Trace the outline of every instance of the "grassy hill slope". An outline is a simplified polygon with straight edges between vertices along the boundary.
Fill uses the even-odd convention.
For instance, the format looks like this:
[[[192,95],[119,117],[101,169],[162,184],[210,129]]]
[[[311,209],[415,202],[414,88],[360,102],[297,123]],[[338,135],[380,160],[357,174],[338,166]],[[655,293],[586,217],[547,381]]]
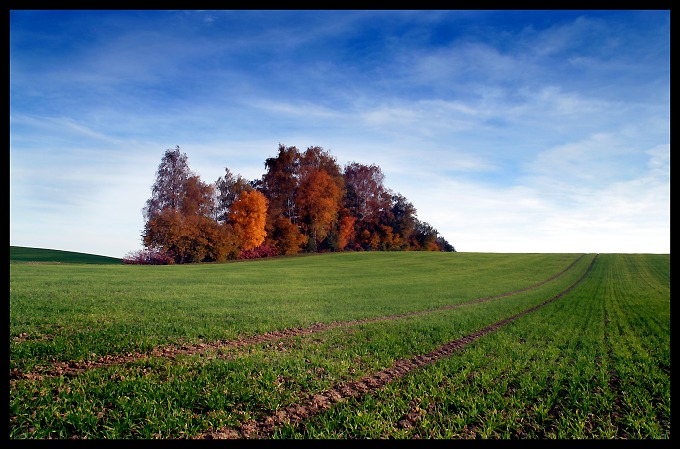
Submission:
[[[94,264],[121,264],[122,260],[117,258],[83,253],[49,249],[35,248],[15,246],[10,246],[10,262],[32,262],[55,263],[71,263]]]

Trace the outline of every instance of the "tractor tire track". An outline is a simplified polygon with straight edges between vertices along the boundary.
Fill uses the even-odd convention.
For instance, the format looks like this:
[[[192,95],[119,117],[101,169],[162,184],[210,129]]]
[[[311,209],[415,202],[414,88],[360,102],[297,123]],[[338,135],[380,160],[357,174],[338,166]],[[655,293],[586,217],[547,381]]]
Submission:
[[[174,358],[183,355],[194,355],[211,349],[218,351],[229,349],[236,349],[262,343],[274,342],[283,339],[312,334],[336,328],[393,320],[405,317],[423,315],[438,311],[449,310],[476,303],[481,303],[514,295],[535,289],[561,276],[573,268],[586,254],[582,254],[560,272],[542,281],[524,288],[492,296],[479,298],[464,302],[428,309],[370,318],[326,323],[316,323],[308,327],[291,328],[264,333],[249,337],[243,337],[232,340],[219,340],[208,343],[198,343],[190,345],[158,347],[147,353],[129,352],[124,355],[106,355],[95,360],[81,361],[67,361],[55,362],[48,366],[38,366],[33,372],[23,372],[17,368],[11,369],[9,373],[10,381],[21,379],[34,380],[40,380],[46,377],[74,376],[86,370],[133,362],[147,358],[157,357]]]
[[[531,313],[551,303],[568,293],[580,283],[590,272],[597,258],[597,254],[586,270],[571,286],[547,300],[539,304],[463,337],[446,343],[430,353],[414,357],[409,360],[403,359],[395,361],[391,367],[376,373],[351,382],[342,382],[324,392],[310,395],[300,403],[290,405],[272,413],[268,416],[257,420],[250,420],[242,424],[236,429],[226,427],[215,431],[196,436],[197,439],[269,438],[280,424],[298,424],[330,408],[334,404],[353,398],[357,398],[377,390],[387,384],[410,373],[417,369],[434,363],[442,358],[447,357],[483,336],[497,330],[503,326],[521,317]]]

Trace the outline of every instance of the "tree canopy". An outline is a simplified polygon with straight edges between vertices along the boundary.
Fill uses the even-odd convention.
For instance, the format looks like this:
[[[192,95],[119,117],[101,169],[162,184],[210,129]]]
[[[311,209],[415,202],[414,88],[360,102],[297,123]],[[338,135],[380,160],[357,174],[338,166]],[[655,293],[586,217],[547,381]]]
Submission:
[[[393,192],[384,185],[385,176],[379,166],[350,162],[342,168],[328,151],[314,145],[301,153],[296,147],[279,144],[277,155],[264,161],[265,172],[260,179],[249,181],[225,168],[225,174],[209,185],[189,169],[188,156],[177,147],[164,153],[151,189],[152,193],[143,210],[145,222],[142,238],[144,253],[156,255],[154,259],[172,263],[206,262],[307,252],[388,250],[455,251],[454,247],[428,223],[418,219],[416,208],[403,195]],[[149,258],[130,257],[136,261]]]

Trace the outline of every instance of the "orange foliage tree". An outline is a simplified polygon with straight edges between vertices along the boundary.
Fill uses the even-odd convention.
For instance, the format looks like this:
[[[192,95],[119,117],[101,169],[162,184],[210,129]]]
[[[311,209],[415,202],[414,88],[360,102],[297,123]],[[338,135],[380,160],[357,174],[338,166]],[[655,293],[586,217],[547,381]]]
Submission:
[[[276,216],[268,216],[267,225],[267,237],[265,243],[276,248],[279,255],[289,255],[299,253],[302,249],[302,245],[307,242],[307,238],[298,225],[293,223],[287,218],[281,215]]]
[[[343,193],[339,186],[324,169],[311,169],[301,182],[298,191],[296,204],[300,212],[300,217],[305,226],[309,237],[319,242],[326,238],[332,226],[337,219],[341,204]]]
[[[345,194],[345,182],[341,167],[337,163],[335,158],[327,151],[317,146],[311,146],[299,157],[298,178],[298,186],[295,197],[299,221],[308,238],[307,251],[315,251],[327,248],[336,249],[338,213],[342,206],[342,201]]]
[[[264,242],[266,235],[265,225],[268,201],[262,193],[256,190],[245,191],[242,192],[238,198],[232,203],[229,215],[229,220],[238,236],[241,250],[247,250],[252,249],[260,245]]]
[[[350,241],[354,239],[356,233],[354,227],[357,218],[351,215],[345,214],[339,219],[339,227],[337,243],[337,250],[340,251],[344,250],[346,248]]]
[[[146,222],[143,238],[145,246],[160,249],[171,257],[175,263],[201,262],[206,254],[207,241],[201,234],[200,228],[202,224],[200,218],[196,216],[187,216],[178,211],[168,207],[157,213]]]

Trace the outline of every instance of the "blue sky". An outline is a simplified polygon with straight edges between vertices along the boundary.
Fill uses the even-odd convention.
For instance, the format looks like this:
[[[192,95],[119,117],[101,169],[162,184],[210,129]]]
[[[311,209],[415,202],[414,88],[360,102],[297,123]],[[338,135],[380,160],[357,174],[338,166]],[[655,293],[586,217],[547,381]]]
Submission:
[[[302,150],[317,145],[331,152],[341,166],[351,162],[380,165],[388,188],[405,196],[417,209],[418,218],[431,224],[460,252],[541,252],[670,253],[670,11],[349,11],[25,11],[10,11],[10,245],[59,249],[119,257],[141,248],[142,213],[164,151],[178,145],[188,157],[189,167],[206,182],[214,182],[228,169],[250,180],[262,177],[265,159],[276,155],[279,143]]]

